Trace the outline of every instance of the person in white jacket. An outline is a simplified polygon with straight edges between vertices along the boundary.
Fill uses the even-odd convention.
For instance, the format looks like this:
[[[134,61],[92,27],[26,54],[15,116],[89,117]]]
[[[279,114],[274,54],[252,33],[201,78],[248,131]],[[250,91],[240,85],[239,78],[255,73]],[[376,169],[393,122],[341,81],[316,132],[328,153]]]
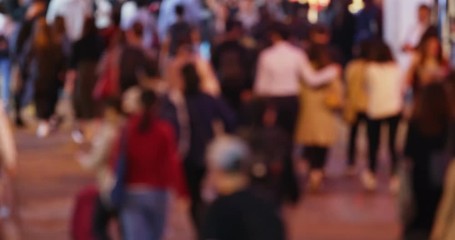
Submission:
[[[375,190],[377,184],[375,176],[377,165],[377,160],[381,134],[381,126],[387,125],[389,129],[388,144],[391,157],[392,174],[393,176],[390,183],[390,190],[395,191],[399,189],[399,183],[396,174],[398,159],[398,155],[396,149],[396,139],[404,102],[404,86],[403,75],[398,65],[394,60],[390,49],[384,41],[377,40],[372,43],[370,47],[370,56],[365,70],[366,78],[366,89],[368,101],[366,112],[367,118],[367,126],[369,149],[369,166],[367,171],[363,172],[362,177],[362,182],[367,190]]]

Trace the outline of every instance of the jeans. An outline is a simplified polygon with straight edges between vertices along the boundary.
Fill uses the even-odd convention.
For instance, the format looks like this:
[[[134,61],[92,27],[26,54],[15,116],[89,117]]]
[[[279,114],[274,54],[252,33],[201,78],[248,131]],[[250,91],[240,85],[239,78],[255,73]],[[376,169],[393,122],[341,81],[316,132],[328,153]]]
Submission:
[[[1,99],[6,107],[9,105],[10,92],[11,76],[11,67],[10,60],[8,59],[0,59],[0,70],[2,82],[1,83]]]
[[[168,202],[168,194],[166,190],[150,189],[151,190],[135,191],[128,191],[126,196],[125,203],[120,213],[121,222],[123,228],[124,240],[161,240],[164,231]]]
[[[367,126],[369,149],[369,170],[375,173],[377,168],[377,157],[379,148],[381,133],[381,127],[383,124],[387,124],[389,129],[389,136],[388,142],[392,163],[392,174],[396,174],[398,165],[398,155],[396,147],[396,141],[398,130],[399,123],[402,115],[398,115],[383,119],[367,119]]]

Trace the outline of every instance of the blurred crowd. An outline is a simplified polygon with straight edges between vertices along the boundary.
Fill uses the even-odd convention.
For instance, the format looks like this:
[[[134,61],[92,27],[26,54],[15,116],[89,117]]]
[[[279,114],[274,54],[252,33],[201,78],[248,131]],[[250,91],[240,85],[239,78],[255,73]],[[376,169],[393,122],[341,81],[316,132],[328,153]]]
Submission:
[[[95,239],[111,239],[109,227],[116,218],[120,224],[119,231],[125,240],[162,239],[170,200],[170,192],[175,192],[181,207],[188,210],[198,239],[287,239],[280,211],[282,206],[297,203],[305,186],[314,192],[323,191],[329,150],[339,140],[340,120],[350,128],[346,167],[346,175],[359,177],[366,191],[377,191],[378,156],[384,125],[388,129],[387,144],[390,153],[389,188],[402,202],[403,239],[455,240],[455,164],[451,163],[455,141],[455,77],[443,53],[437,29],[431,22],[431,8],[425,5],[419,6],[417,20],[401,50],[413,58],[411,66],[405,72],[398,64],[390,47],[382,39],[381,10],[372,0],[365,0],[365,8],[355,15],[348,10],[350,1],[334,1],[333,12],[321,13],[321,23],[311,24],[307,19],[308,5],[270,1],[165,0],[161,2],[141,0],[121,2],[111,1],[53,0],[49,2],[36,0],[22,5],[11,0],[2,6],[0,17],[0,57],[2,113],[14,118],[17,127],[28,127],[21,115],[25,107],[34,104],[38,121],[36,136],[44,139],[57,130],[66,118],[55,109],[60,99],[71,99],[74,118],[71,136],[77,144],[91,143],[92,149],[81,154],[80,163],[97,173],[98,182],[89,232]],[[359,169],[357,140],[362,124],[367,128],[368,162],[365,169]],[[10,140],[2,161],[13,167],[12,145]],[[73,238],[90,240],[78,230],[78,220],[75,216]],[[397,148],[397,134],[406,131],[404,149]],[[302,178],[295,167],[307,163],[306,178]],[[6,129],[7,123],[0,123]]]

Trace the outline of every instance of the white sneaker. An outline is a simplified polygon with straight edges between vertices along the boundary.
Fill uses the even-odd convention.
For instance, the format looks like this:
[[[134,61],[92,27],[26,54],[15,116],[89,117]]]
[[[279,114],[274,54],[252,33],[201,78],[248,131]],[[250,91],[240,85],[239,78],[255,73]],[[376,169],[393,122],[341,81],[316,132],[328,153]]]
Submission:
[[[75,143],[80,144],[81,144],[85,142],[85,137],[83,133],[81,132],[83,131],[78,130],[74,130],[71,135],[72,135],[72,138]]]
[[[50,127],[48,123],[47,122],[44,122],[40,123],[37,129],[37,130],[36,134],[38,138],[45,138],[49,136],[50,131]]]
[[[362,173],[361,178],[362,183],[366,190],[371,191],[375,191],[377,187],[377,181],[374,175],[371,171],[366,171]]]
[[[396,176],[392,176],[391,180],[390,178],[389,189],[392,194],[398,194],[400,190],[401,186],[400,179]]]

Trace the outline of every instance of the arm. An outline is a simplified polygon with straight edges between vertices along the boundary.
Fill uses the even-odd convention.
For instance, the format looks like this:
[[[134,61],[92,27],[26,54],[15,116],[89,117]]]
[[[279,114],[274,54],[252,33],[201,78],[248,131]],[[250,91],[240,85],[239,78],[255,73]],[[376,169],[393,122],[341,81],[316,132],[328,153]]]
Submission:
[[[111,129],[102,129],[104,130],[98,133],[93,141],[92,147],[90,152],[81,159],[83,166],[89,169],[94,170],[103,164],[103,162],[107,162],[109,155],[112,151],[116,136],[115,130]]]
[[[267,83],[269,82],[268,79],[268,75],[265,64],[265,59],[263,54],[261,54],[258,61],[257,67],[256,78],[254,83],[253,90],[256,95],[266,95]]]
[[[446,175],[447,176],[444,189],[444,193],[436,216],[435,223],[431,236],[430,240],[443,240],[444,231],[446,231],[448,226],[447,224],[450,224],[451,219],[449,218],[454,214],[455,200],[455,162],[453,161]]]
[[[17,152],[12,131],[10,125],[6,116],[4,112],[0,110],[0,125],[1,129],[0,138],[0,159],[6,168],[9,173],[14,173],[16,168],[17,162]],[[3,104],[0,104],[3,110]]]
[[[317,72],[315,70],[311,64],[306,54],[301,54],[300,62],[301,68],[301,69],[300,73],[306,83],[307,84],[312,87],[316,87],[324,84],[329,82],[333,79],[337,78],[340,74],[340,68],[336,65],[332,65],[328,66]]]

